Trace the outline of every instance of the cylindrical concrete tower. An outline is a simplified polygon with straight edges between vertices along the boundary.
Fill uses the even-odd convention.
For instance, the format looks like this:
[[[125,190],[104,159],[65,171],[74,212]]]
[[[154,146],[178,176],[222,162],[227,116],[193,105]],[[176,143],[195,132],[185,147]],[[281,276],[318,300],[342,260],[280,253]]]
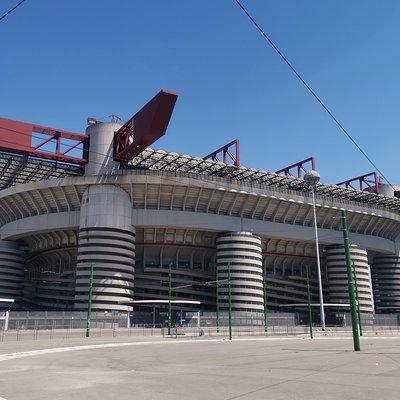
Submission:
[[[348,286],[346,262],[344,247],[340,244],[326,247],[326,259],[327,281],[330,303],[349,303]],[[371,276],[366,250],[354,245],[350,247],[352,261],[355,267],[360,305],[360,311],[363,313],[373,313],[374,309]]]
[[[385,256],[375,256],[373,260],[372,271],[372,277],[373,283],[375,304],[377,312],[388,313],[396,311],[400,311],[400,257],[392,255],[387,255]]]
[[[18,244],[10,241],[0,240],[0,298],[7,299],[14,299],[15,303],[4,303],[0,304],[1,307],[9,309],[18,306],[18,301],[21,296],[24,277],[24,264],[25,262],[24,251],[20,250]]]
[[[133,292],[135,253],[135,228],[131,225],[132,207],[129,195],[119,187],[111,185],[93,185],[88,188],[83,196],[81,208],[75,295],[75,309],[86,309],[87,305],[89,284],[89,274],[91,263],[94,268],[93,310],[127,310],[132,308],[122,303],[132,300]]]
[[[114,134],[122,125],[115,123],[106,123],[100,122],[88,126],[86,130],[86,135],[89,136],[89,160],[85,168],[85,175],[108,175],[119,169],[119,162],[113,161],[113,142]]]
[[[395,190],[396,192],[400,191],[400,185],[394,185],[382,183],[380,183],[379,186],[379,194],[382,195],[389,197],[395,197]]]
[[[239,311],[263,312],[264,299],[263,292],[263,278],[261,241],[259,237],[255,236],[248,232],[230,232],[218,236],[216,240],[217,246],[217,266],[220,280],[225,282],[220,284],[220,303],[221,309],[228,310],[228,284],[226,281],[228,278],[228,268],[230,268],[231,276],[232,311]]]

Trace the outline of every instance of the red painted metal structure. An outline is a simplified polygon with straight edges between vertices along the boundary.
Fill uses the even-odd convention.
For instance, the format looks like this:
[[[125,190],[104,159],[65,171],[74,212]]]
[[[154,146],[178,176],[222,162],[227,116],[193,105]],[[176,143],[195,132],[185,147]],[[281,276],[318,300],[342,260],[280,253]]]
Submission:
[[[58,161],[71,164],[83,165],[87,163],[87,158],[71,156],[70,152],[82,144],[84,155],[87,149],[88,138],[83,135],[67,131],[29,123],[4,118],[0,118],[0,151],[20,154],[54,161]],[[42,134],[40,135],[41,142],[33,146],[34,133]],[[73,142],[70,144],[62,143],[62,138]],[[45,146],[49,147],[50,142],[54,150],[45,149]]]
[[[303,178],[305,173],[309,170],[312,169],[312,170],[316,170],[316,161],[314,157],[309,157],[309,158],[288,166],[284,168],[277,171],[275,172],[278,174],[283,174],[287,176],[291,176],[299,178]]]
[[[239,139],[236,139],[231,142],[223,146],[202,158],[205,160],[210,159],[215,162],[222,162],[227,165],[229,164],[229,159],[232,161],[234,166],[239,167],[240,165],[240,146]],[[234,153],[230,150],[234,147]],[[222,156],[222,159],[219,158]]]
[[[178,95],[172,92],[162,90],[152,99],[115,133],[114,138],[114,160],[122,162],[127,162],[143,151],[147,147],[164,135],[168,126]]]
[[[364,191],[370,191],[368,192],[379,194],[379,186],[381,182],[380,176],[375,172],[370,173],[366,174],[338,183],[337,186],[343,186],[347,188]],[[352,185],[357,184],[358,188]]]

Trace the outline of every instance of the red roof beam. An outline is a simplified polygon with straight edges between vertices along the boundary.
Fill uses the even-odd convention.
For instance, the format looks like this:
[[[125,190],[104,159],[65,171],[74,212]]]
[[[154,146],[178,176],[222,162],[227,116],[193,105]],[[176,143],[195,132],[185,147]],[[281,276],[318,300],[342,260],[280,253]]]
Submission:
[[[88,138],[84,135],[58,129],[4,118],[0,118],[0,150],[15,153],[56,161],[74,164],[84,165],[87,161],[85,158],[75,157],[66,154],[81,144],[83,144],[84,150],[87,146]],[[70,147],[62,153],[61,148],[65,144],[61,144],[61,139],[66,139],[77,142],[67,146]],[[55,150],[46,150],[41,147],[52,141],[55,141]],[[38,145],[32,145],[33,138],[43,139]],[[49,138],[35,137],[33,133],[38,133],[42,135],[49,135]]]
[[[344,186],[347,188],[351,188],[357,190],[363,191],[371,188],[373,193],[379,194],[379,186],[381,182],[380,176],[375,172],[372,172],[367,174],[355,177],[337,184],[335,185],[340,186]],[[353,185],[354,183],[358,183],[359,188],[355,188]]]
[[[82,142],[76,142],[75,144],[71,145],[68,149],[61,153],[64,155],[65,155],[71,151],[72,150],[78,147]],[[85,141],[83,151],[87,150],[86,149],[85,146],[87,146],[87,144]]]
[[[303,160],[276,171],[277,174],[283,174],[287,176],[294,176],[301,179],[308,170],[316,170],[316,161],[314,157],[310,157],[308,158]],[[295,173],[292,171],[295,169]]]
[[[50,135],[58,134],[61,138],[73,140],[82,142],[86,140],[87,138],[85,135],[68,131],[63,130],[56,128],[52,128],[44,126],[38,125],[32,125],[32,130],[33,132],[45,134]],[[26,124],[29,125],[31,124]]]
[[[219,156],[222,156],[222,162],[227,165],[229,164],[228,157],[232,161],[234,166],[239,167],[240,165],[240,144],[239,139],[236,139],[223,146],[202,158],[205,160],[210,159],[215,162],[220,162]],[[234,148],[234,152],[231,151],[232,148]]]

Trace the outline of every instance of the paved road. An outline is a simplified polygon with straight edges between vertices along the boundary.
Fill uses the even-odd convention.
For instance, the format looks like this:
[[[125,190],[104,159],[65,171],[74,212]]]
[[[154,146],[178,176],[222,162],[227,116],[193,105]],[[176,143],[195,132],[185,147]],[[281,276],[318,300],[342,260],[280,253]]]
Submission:
[[[60,349],[61,345],[54,344],[49,354],[39,342],[35,344],[33,350],[42,349],[39,353],[21,353],[12,355],[0,354],[0,397],[9,400],[85,399],[118,400],[132,399],[149,400],[190,400],[199,399],[203,400],[308,399],[373,400],[400,399],[400,338],[363,339],[361,353],[353,352],[351,338],[322,338],[314,340],[296,338],[292,339],[237,340],[232,342],[224,341],[182,341],[170,340],[166,342],[153,339],[146,342],[114,343],[112,347],[102,347],[105,340],[75,343],[88,346],[80,349]],[[95,344],[97,348],[88,348]]]

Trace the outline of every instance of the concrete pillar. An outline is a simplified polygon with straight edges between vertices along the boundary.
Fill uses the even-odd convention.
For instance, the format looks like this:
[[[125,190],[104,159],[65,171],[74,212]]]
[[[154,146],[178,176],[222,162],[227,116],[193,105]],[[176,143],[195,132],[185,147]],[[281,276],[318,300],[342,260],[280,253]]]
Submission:
[[[10,311],[7,310],[5,314],[4,325],[3,331],[4,329],[4,331],[8,331],[9,323],[9,319]]]
[[[1,303],[0,307],[10,309],[18,307],[18,301],[22,294],[24,278],[25,260],[25,255],[24,251],[20,249],[18,243],[11,241],[0,240],[0,298],[14,299],[15,303]]]
[[[395,237],[394,242],[394,255],[398,256],[399,258],[400,256],[400,234],[399,234]]]
[[[75,302],[74,309],[85,310],[87,306],[90,265],[93,264],[94,269],[93,310],[131,310],[131,306],[120,304],[131,300],[133,295],[135,254],[135,230],[131,223],[132,207],[129,195],[119,187],[111,185],[93,185],[88,188],[83,196],[81,208],[78,247],[78,253],[76,277]]]
[[[89,136],[89,155],[88,153],[89,160],[85,168],[85,175],[108,175],[119,169],[119,162],[113,161],[113,144],[114,132],[118,130],[122,125],[115,123],[102,123],[101,122],[88,126],[86,130],[86,135]]]
[[[248,232],[229,232],[218,236],[216,240],[217,248],[217,266],[220,280],[227,280],[228,276],[228,264],[230,268],[231,276],[232,310],[237,311],[263,312],[264,299],[263,294],[263,277],[261,239]],[[228,283],[220,283],[220,305],[222,310],[228,310]]]
[[[393,185],[384,183],[380,183],[379,186],[379,194],[384,196],[391,197],[395,197],[395,190],[396,192],[400,191],[400,185]]]
[[[400,312],[400,257],[393,255],[376,255],[373,260],[372,271],[372,277],[374,292],[375,306],[377,312],[385,313]]]
[[[326,259],[327,281],[327,286],[329,294],[330,303],[349,303],[347,273],[344,247],[341,245],[326,246]],[[367,256],[367,251],[355,245],[351,245],[351,258],[354,263],[357,279],[358,291],[360,303],[360,311],[363,313],[373,313],[374,309],[372,285],[370,269]]]

